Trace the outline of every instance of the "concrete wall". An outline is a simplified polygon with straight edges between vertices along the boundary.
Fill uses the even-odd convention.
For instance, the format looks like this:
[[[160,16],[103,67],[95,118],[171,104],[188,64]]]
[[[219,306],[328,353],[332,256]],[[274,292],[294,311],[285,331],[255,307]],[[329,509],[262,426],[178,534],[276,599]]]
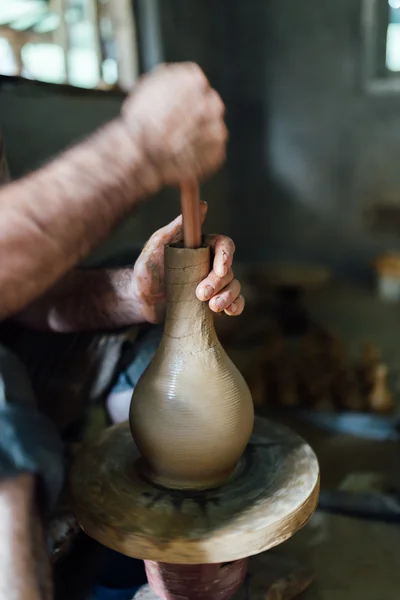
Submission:
[[[204,194],[210,205],[209,230],[221,230],[234,236],[240,259],[259,260],[272,257],[314,259],[326,262],[339,272],[360,275],[367,273],[369,260],[381,249],[400,247],[400,238],[396,235],[373,233],[366,218],[366,208],[372,204],[400,202],[400,95],[380,98],[368,96],[361,89],[361,0],[249,0],[244,3],[237,0],[161,0],[160,7],[165,60],[195,60],[201,64],[226,101],[231,137],[228,166],[205,187]],[[50,93],[39,97],[30,85],[0,94],[0,114],[4,124],[12,165],[17,174],[64,147],[116,113],[119,107],[118,99],[71,97]],[[134,239],[144,239],[150,231],[174,215],[178,208],[176,195],[167,194],[155,201],[156,205],[143,208],[117,239],[117,244],[125,244]]]

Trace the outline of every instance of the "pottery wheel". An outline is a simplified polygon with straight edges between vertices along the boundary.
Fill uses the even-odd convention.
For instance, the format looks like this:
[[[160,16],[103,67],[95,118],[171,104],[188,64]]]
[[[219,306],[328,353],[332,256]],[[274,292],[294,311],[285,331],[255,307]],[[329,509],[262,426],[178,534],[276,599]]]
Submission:
[[[314,452],[299,436],[277,424],[257,417],[253,434],[237,469],[229,482],[215,489],[196,492],[172,490],[156,486],[142,477],[137,467],[140,457],[127,423],[107,429],[98,440],[84,445],[77,454],[71,474],[72,505],[79,524],[88,535],[111,549],[134,558],[180,564],[198,564],[233,561],[259,553],[281,543],[291,536],[308,521],[316,507],[319,488],[319,466]]]

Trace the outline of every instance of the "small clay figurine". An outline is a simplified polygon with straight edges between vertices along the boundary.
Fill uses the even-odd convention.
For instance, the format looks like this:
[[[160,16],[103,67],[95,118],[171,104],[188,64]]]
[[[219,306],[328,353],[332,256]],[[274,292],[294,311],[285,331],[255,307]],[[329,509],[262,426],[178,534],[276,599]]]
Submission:
[[[387,365],[380,363],[376,365],[374,372],[374,383],[370,392],[367,397],[368,408],[373,412],[380,413],[386,413],[391,411],[394,407],[393,396],[387,386],[387,380],[388,370]]]

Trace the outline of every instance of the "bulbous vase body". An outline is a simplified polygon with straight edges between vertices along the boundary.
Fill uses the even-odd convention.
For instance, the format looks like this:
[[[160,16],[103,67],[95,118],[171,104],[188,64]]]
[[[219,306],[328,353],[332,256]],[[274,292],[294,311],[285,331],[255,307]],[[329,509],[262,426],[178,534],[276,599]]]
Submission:
[[[223,349],[216,335],[212,314],[207,302],[200,302],[195,295],[196,286],[209,272],[210,248],[191,249],[167,246],[165,250],[165,274],[167,301],[166,319],[163,336],[156,354],[137,384],[133,394],[130,411],[130,425],[133,437],[142,456],[146,475],[153,481],[166,487],[181,489],[207,489],[225,482],[234,471],[251,435],[254,419],[253,404],[250,392],[243,378]]]

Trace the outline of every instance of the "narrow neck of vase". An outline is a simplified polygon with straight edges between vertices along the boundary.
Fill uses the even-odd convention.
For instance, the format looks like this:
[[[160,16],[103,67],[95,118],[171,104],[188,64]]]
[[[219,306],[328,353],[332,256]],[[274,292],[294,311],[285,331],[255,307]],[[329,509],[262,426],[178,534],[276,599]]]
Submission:
[[[210,265],[210,247],[203,247],[196,249],[190,249],[172,245],[165,247],[165,278],[167,305],[164,333],[165,337],[173,344],[175,340],[181,343],[188,342],[188,348],[199,346],[204,347],[216,343],[216,335],[212,313],[207,302],[202,302],[197,299],[195,291],[199,283],[208,276]]]

